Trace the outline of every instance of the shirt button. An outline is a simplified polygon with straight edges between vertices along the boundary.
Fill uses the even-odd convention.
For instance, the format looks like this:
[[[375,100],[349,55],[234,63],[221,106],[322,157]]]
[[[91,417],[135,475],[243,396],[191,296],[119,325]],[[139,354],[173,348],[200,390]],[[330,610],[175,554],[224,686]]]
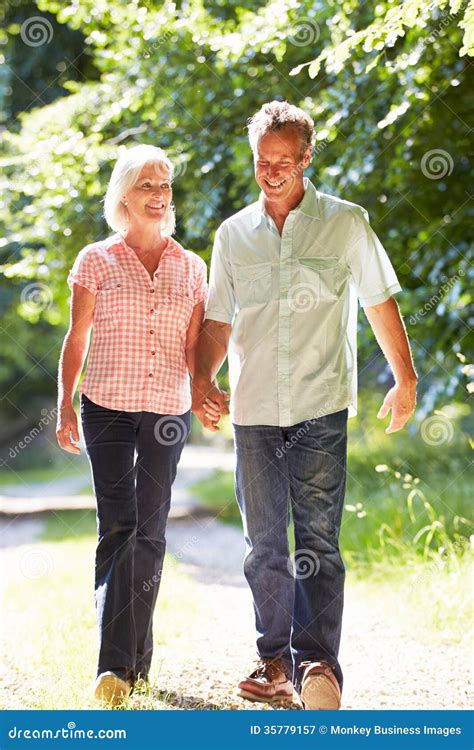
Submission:
[[[157,353],[154,351],[152,351],[151,354],[154,355]]]
[[[156,291],[154,289],[150,289],[150,293],[154,293]]]
[[[153,373],[149,373],[148,376],[151,377],[153,376]]]
[[[151,333],[149,334],[154,334],[154,331],[152,330],[148,331]]]
[[[155,308],[152,308],[150,311],[150,313],[154,313]]]
[[[120,287],[122,285],[119,283],[118,282],[117,287]]]

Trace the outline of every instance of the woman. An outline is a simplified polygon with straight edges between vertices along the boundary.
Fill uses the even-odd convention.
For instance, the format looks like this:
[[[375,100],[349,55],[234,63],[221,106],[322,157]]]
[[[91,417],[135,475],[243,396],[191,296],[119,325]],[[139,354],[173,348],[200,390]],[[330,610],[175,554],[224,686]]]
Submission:
[[[165,548],[165,532],[172,486],[181,452],[189,431],[191,402],[189,374],[193,375],[195,347],[203,316],[207,290],[205,262],[198,255],[184,249],[171,237],[176,223],[172,201],[172,165],[162,149],[145,144],[128,149],[116,162],[105,197],[105,218],[114,235],[81,249],[67,279],[72,291],[70,326],[63,345],[59,367],[59,379],[57,440],[64,450],[79,454],[79,433],[72,401],[88,348],[89,332],[93,332],[85,376],[80,388],[81,418],[87,453],[91,466],[97,505],[98,540],[95,565],[95,596],[99,630],[99,652],[95,698],[113,704],[119,703],[141,679],[147,684],[153,649],[152,618],[160,582]]]

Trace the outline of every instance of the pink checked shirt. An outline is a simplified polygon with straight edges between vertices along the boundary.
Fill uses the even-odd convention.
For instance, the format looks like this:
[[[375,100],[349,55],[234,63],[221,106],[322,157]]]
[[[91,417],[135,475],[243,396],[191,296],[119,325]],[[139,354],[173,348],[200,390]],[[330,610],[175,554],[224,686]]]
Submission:
[[[191,408],[191,398],[189,376],[185,355],[186,336],[194,306],[207,298],[207,271],[205,261],[194,253],[184,249],[170,237],[152,281],[149,274],[132,249],[128,247],[119,234],[87,246],[80,251],[68,276],[68,285],[79,284],[96,295],[91,344],[87,360],[86,372],[79,391],[98,404],[111,409],[130,411],[147,411],[162,414],[181,415]]]

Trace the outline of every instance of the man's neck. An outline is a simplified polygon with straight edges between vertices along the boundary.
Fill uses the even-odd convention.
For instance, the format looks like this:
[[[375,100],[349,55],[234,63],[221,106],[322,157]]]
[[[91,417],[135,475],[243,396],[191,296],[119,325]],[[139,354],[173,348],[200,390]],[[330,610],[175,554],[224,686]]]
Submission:
[[[264,198],[264,207],[266,211],[273,220],[280,234],[281,234],[286,219],[289,213],[297,207],[301,202],[305,194],[304,184],[301,185],[301,190],[293,196],[290,201],[284,203],[280,203],[273,201],[268,201]]]

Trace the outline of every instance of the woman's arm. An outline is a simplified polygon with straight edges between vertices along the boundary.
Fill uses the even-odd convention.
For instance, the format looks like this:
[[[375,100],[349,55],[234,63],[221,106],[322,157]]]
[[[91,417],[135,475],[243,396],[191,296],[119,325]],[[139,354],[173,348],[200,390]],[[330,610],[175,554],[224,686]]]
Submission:
[[[60,447],[69,452],[80,453],[80,449],[73,441],[79,441],[77,418],[73,406],[73,398],[88,350],[90,333],[95,305],[95,295],[87,289],[75,283],[72,290],[70,324],[64,340],[59,362],[58,375],[58,417],[56,435]]]
[[[197,343],[204,315],[205,303],[201,302],[194,306],[193,312],[191,318],[187,333],[186,346],[186,360],[187,366],[192,378],[194,378],[195,368],[195,356]]]

